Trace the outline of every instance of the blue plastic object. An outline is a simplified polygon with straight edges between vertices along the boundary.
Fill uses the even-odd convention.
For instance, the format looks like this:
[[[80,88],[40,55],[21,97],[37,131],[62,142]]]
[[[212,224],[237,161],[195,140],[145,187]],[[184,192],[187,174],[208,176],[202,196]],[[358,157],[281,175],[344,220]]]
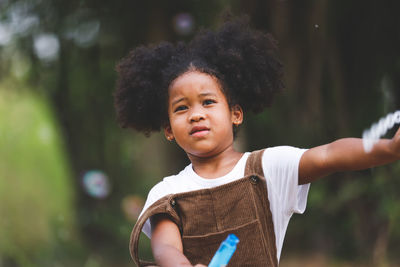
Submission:
[[[229,234],[227,238],[221,244],[219,248],[213,257],[211,261],[208,266],[209,267],[222,267],[227,265],[232,256],[236,249],[237,244],[239,240],[237,236],[233,234]]]

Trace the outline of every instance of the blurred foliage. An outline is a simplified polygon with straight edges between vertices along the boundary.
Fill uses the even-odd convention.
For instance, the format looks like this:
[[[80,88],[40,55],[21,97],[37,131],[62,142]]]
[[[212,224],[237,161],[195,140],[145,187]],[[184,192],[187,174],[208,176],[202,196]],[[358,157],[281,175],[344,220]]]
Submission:
[[[155,134],[149,138],[119,129],[115,122],[112,95],[116,77],[114,70],[116,62],[137,45],[162,41],[189,40],[198,28],[216,26],[222,9],[230,8],[234,14],[248,14],[255,27],[272,33],[279,41],[280,52],[286,69],[286,90],[269,110],[259,115],[247,114],[237,142],[242,151],[277,145],[312,147],[346,136],[361,136],[362,131],[388,112],[400,108],[400,35],[399,2],[392,0],[377,1],[245,0],[104,1],[80,0],[0,0],[0,236],[0,266],[125,266],[130,264],[128,249],[129,235],[137,214],[137,208],[151,187],[164,176],[176,173],[189,162],[181,149],[167,143],[161,134]],[[307,212],[302,216],[294,216],[289,227],[282,255],[283,260],[293,254],[321,253],[337,260],[360,261],[374,266],[400,262],[397,252],[400,248],[400,198],[397,190],[400,184],[400,164],[396,163],[370,170],[335,175],[311,185]],[[111,194],[104,198],[94,198],[82,186],[82,176],[90,170],[101,170],[109,179]],[[150,257],[149,242],[144,242],[142,250],[144,257]],[[178,28],[192,19],[191,28]]]
[[[71,183],[71,173],[65,157],[62,140],[61,140],[51,112],[44,98],[36,96],[25,89],[23,93],[5,89],[7,83],[0,85],[0,201],[0,259],[4,258],[4,262],[14,262],[24,266],[29,266],[34,262],[46,264],[50,264],[67,259],[58,257],[61,251],[73,249],[78,241],[74,208],[74,193]]]

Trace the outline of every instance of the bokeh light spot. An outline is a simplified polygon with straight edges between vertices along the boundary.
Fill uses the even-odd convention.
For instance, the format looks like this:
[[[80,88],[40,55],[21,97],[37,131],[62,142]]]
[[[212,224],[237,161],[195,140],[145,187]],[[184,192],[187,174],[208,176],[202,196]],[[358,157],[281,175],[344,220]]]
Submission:
[[[97,20],[92,20],[80,24],[71,26],[71,28],[67,30],[66,34],[65,36],[70,39],[74,40],[75,44],[81,47],[88,47],[94,44],[97,40],[99,34],[100,28],[100,22]]]
[[[12,37],[12,32],[10,28],[7,24],[3,23],[0,23],[0,45],[6,45],[11,41]]]
[[[126,217],[129,221],[134,222],[137,220],[144,205],[144,201],[142,197],[135,195],[129,195],[125,197],[124,197],[121,204],[122,208],[123,211]]]
[[[52,130],[49,125],[43,124],[38,127],[38,136],[40,140],[43,144],[49,144],[53,141],[52,140],[53,135]]]
[[[44,61],[52,61],[58,58],[58,54],[60,46],[59,41],[59,40],[56,35],[52,34],[40,34],[34,38],[34,48],[35,52],[39,59],[43,60]]]

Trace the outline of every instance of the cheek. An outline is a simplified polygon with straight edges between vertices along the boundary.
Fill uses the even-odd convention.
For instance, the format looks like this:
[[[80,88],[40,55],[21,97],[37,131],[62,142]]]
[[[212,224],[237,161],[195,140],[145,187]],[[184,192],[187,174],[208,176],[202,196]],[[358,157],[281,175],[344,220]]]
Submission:
[[[229,114],[224,114],[224,115],[219,117],[218,121],[216,123],[219,125],[226,135],[229,135],[232,131],[232,135],[233,133],[232,128],[233,130],[233,125],[232,116]]]
[[[178,133],[179,134],[180,129],[184,128],[185,126],[184,122],[184,118],[178,117],[174,117],[174,116],[170,118],[170,124],[171,128],[174,133]]]

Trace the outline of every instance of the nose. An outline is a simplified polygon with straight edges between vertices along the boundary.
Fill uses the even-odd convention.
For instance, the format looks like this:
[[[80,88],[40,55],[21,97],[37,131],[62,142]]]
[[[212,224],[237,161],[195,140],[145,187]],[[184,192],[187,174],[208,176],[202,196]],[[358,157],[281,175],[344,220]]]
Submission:
[[[204,110],[200,107],[193,107],[192,111],[190,115],[190,122],[197,122],[201,120],[204,120],[205,118]]]

